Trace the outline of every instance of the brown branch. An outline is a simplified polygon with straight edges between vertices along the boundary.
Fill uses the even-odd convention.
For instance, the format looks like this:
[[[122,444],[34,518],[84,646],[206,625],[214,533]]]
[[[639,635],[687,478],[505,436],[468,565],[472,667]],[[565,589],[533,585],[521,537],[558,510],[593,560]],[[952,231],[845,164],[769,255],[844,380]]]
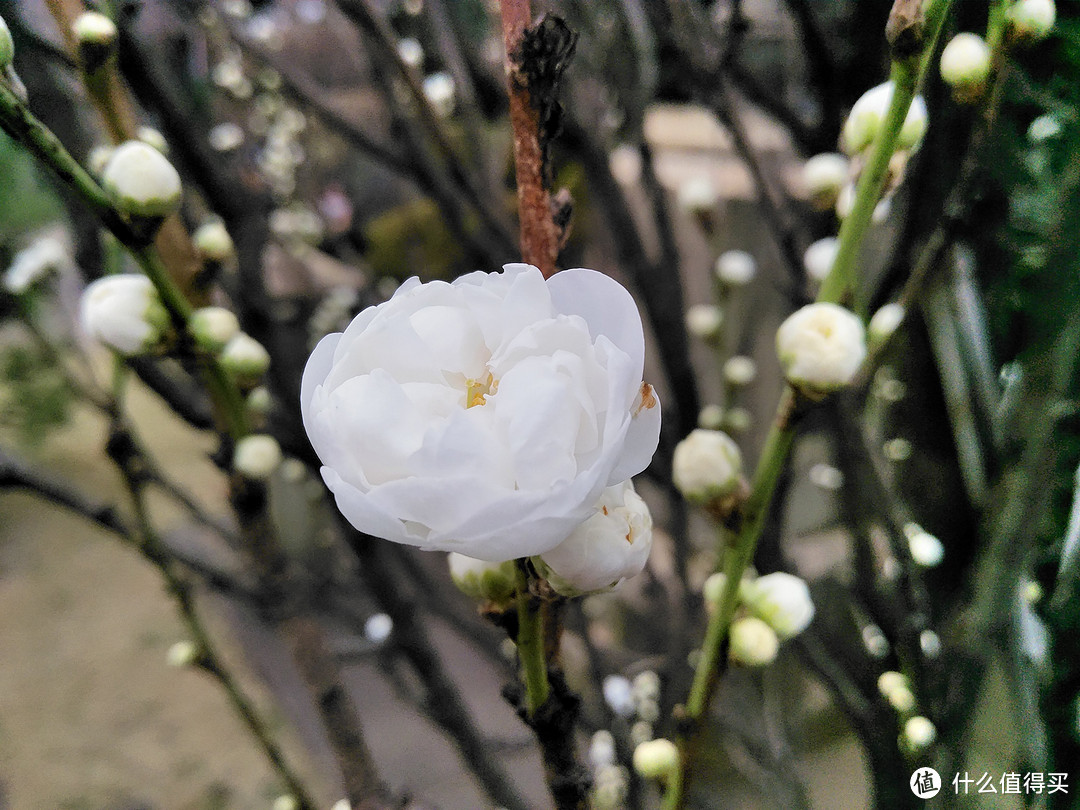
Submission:
[[[523,260],[538,267],[546,279],[555,273],[558,254],[559,237],[551,211],[551,202],[544,175],[544,151],[541,141],[539,110],[533,105],[527,74],[522,59],[522,44],[526,30],[531,24],[530,0],[501,0],[503,34],[506,54],[506,68],[511,126],[513,130],[516,179],[519,209],[521,251]]]

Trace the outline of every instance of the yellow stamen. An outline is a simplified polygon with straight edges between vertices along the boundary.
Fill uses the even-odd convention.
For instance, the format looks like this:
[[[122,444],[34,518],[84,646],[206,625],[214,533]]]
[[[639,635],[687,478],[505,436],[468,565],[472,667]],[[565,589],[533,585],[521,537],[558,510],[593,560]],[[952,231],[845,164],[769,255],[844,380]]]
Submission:
[[[494,380],[493,376],[489,371],[483,381],[470,378],[466,380],[467,389],[466,392],[466,408],[485,405],[487,396],[496,394],[498,386],[498,381]]]

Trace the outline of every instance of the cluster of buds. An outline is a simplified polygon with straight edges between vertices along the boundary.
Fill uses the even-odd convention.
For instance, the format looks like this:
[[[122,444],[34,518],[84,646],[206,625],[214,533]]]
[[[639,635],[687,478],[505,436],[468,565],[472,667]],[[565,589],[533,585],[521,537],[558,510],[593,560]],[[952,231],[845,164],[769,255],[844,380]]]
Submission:
[[[814,616],[815,611],[807,583],[798,577],[781,571],[759,577],[745,577],[739,584],[737,595],[737,612],[729,632],[729,655],[732,661],[751,667],[765,666],[775,659],[781,642],[791,639],[807,628]],[[724,573],[715,573],[707,579],[703,588],[703,595],[707,610],[717,610],[727,583]]]
[[[928,748],[936,739],[936,726],[927,718],[915,713],[916,700],[907,676],[895,671],[885,671],[878,678],[878,690],[902,720],[900,737],[898,741],[900,748],[909,754],[917,754]]]

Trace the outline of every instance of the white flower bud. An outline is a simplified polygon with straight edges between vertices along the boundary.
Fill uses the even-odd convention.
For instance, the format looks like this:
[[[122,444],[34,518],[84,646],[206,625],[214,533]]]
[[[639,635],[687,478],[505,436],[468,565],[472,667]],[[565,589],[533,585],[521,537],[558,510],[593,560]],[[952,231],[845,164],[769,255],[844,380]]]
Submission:
[[[910,552],[913,560],[919,565],[925,567],[933,567],[939,565],[944,556],[944,547],[941,541],[914,522],[910,522],[904,525],[904,532],[907,538]]]
[[[855,102],[843,127],[841,140],[844,151],[850,155],[859,154],[875,140],[886,118],[895,86],[889,81],[868,90]],[[926,130],[928,118],[926,105],[922,96],[916,96],[911,104],[901,129],[897,149],[909,149],[914,147],[921,139]]]
[[[240,326],[237,316],[231,311],[222,307],[211,306],[198,309],[192,315],[189,321],[189,329],[194,340],[202,349],[213,354],[220,352],[240,331]]]
[[[398,43],[398,53],[402,61],[407,65],[414,68],[418,68],[422,65],[424,58],[424,52],[420,42],[414,38],[408,37],[401,39]]]
[[[722,572],[714,572],[705,581],[702,588],[702,597],[707,608],[714,609],[718,606],[727,582],[727,576]]]
[[[826,491],[837,491],[841,489],[844,481],[844,477],[842,471],[831,465],[819,462],[813,465],[808,472],[808,478],[812,484]]]
[[[652,518],[647,505],[635,491],[630,480],[621,484],[606,488],[596,506],[596,511],[555,548],[540,555],[542,572],[556,591],[565,596],[575,596],[608,589],[641,572],[646,565],[652,542]]]
[[[1022,42],[1029,43],[1043,39],[1049,34],[1053,27],[1056,19],[1056,8],[1054,0],[1019,0],[1009,8],[1008,15],[1013,35]]]
[[[830,209],[835,203],[837,195],[848,180],[850,169],[849,161],[844,155],[837,153],[822,153],[808,159],[802,169],[802,183],[813,204],[819,209]]]
[[[779,639],[776,632],[769,624],[755,617],[742,617],[732,623],[729,633],[729,655],[734,662],[753,667],[765,666],[775,660],[779,649]]]
[[[283,794],[276,797],[272,805],[272,810],[298,810],[298,802],[291,794]]]
[[[61,239],[54,236],[43,236],[16,254],[2,279],[2,286],[9,292],[16,295],[22,294],[52,273],[56,273],[72,266],[73,262],[68,249]]]
[[[929,747],[936,739],[936,728],[930,720],[922,716],[915,716],[910,718],[905,722],[903,732],[904,740],[912,750],[919,751]]]
[[[271,358],[265,348],[257,341],[245,333],[241,332],[231,339],[222,350],[219,359],[221,365],[238,379],[244,382],[254,381],[261,377],[269,367]]]
[[[238,148],[243,143],[244,137],[243,129],[238,125],[232,122],[227,122],[214,126],[210,131],[208,137],[211,148],[219,152],[228,152]]]
[[[615,714],[621,717],[629,717],[634,714],[635,708],[631,681],[622,675],[609,675],[602,680],[602,693],[605,701]]]
[[[168,155],[169,149],[168,144],[164,136],[157,130],[148,126],[140,126],[136,133],[138,141],[145,143],[162,153],[164,155]]]
[[[347,798],[342,798],[336,802],[331,808],[331,810],[352,810],[352,806],[350,802]]]
[[[991,66],[991,55],[989,46],[979,35],[965,32],[956,35],[943,49],[940,60],[940,70],[943,81],[956,91],[963,92],[966,99],[975,91],[981,92],[989,75]]]
[[[245,405],[249,413],[257,417],[264,417],[269,413],[273,403],[273,398],[269,389],[265,386],[257,386],[249,392],[246,398]]]
[[[738,387],[748,385],[756,378],[757,369],[756,364],[751,358],[745,356],[737,355],[728,359],[723,365],[723,375],[729,385]]]
[[[712,212],[716,206],[719,199],[719,192],[713,182],[707,175],[698,174],[682,182],[676,190],[676,198],[678,206],[687,213],[694,214],[706,214]]]
[[[159,299],[156,289],[147,277],[139,274],[122,274],[103,277],[93,282],[84,289],[80,304],[80,318],[82,327],[86,334],[124,355],[136,355],[151,351],[159,345],[169,325],[169,316]]]
[[[892,302],[883,306],[871,317],[867,329],[868,343],[873,346],[882,344],[890,338],[903,321],[907,311],[902,304]]]
[[[174,167],[157,149],[140,141],[128,141],[115,148],[103,171],[102,183],[120,210],[129,215],[141,217],[164,217],[176,211],[180,205],[182,192],[180,178]]]
[[[729,434],[740,434],[749,429],[753,422],[753,418],[749,410],[743,407],[738,406],[728,409],[724,415],[722,429]]]
[[[215,219],[204,223],[197,228],[193,235],[193,241],[202,258],[207,261],[223,262],[231,258],[234,254],[235,249],[233,241],[223,223]]]
[[[660,738],[639,743],[635,749],[632,758],[634,770],[642,777],[648,779],[663,779],[674,773],[679,766],[679,754],[677,746],[669,740]]]
[[[909,683],[907,677],[900,672],[892,671],[885,671],[879,677],[877,681],[878,690],[884,696],[897,689],[909,689]]]
[[[112,145],[106,144],[101,144],[93,147],[88,154],[86,162],[87,168],[90,173],[97,178],[101,177],[115,149]]]
[[[425,77],[422,84],[424,94],[428,101],[439,115],[443,117],[448,117],[454,112],[456,91],[453,77],[447,72],[436,72]]]
[[[1045,114],[1039,116],[1033,120],[1029,126],[1027,133],[1027,137],[1033,142],[1038,143],[1057,137],[1062,131],[1062,127],[1060,122],[1057,117],[1052,114]]]
[[[751,282],[756,274],[756,261],[750,253],[740,250],[730,250],[721,254],[718,258],[715,265],[715,275],[722,283],[730,287],[741,287]]]
[[[743,599],[753,614],[770,625],[779,637],[784,640],[792,638],[802,632],[812,621],[815,611],[807,584],[802,578],[783,572],[775,572],[745,583],[740,590]]]
[[[708,404],[701,409],[698,418],[698,427],[708,430],[719,430],[723,424],[724,414],[724,408],[718,404]]]
[[[741,453],[737,445],[727,434],[720,431],[695,429],[676,446],[673,458],[673,478],[676,486],[688,501],[696,503],[705,503],[734,493],[740,487],[742,467]]]
[[[825,237],[814,242],[808,247],[803,256],[804,268],[809,278],[817,282],[823,282],[830,272],[835,261],[840,241],[835,237]]]
[[[895,711],[901,714],[907,714],[914,710],[915,706],[915,698],[914,694],[908,686],[900,686],[892,689],[885,694],[886,700]]]
[[[244,477],[254,480],[267,480],[282,462],[282,452],[279,444],[275,438],[267,434],[253,434],[240,439],[236,445],[233,456],[233,469]]]
[[[12,65],[14,56],[14,43],[9,29],[4,19],[0,16],[0,72],[4,71]]]
[[[375,613],[365,621],[363,631],[364,637],[369,641],[375,643],[381,643],[386,641],[392,633],[394,624],[390,616],[385,613]]]
[[[513,599],[516,592],[516,565],[514,561],[490,562],[476,559],[452,551],[447,558],[451,579],[460,591],[473,599],[487,601],[499,605],[508,603]]]
[[[103,14],[95,12],[86,12],[79,15],[72,25],[72,31],[79,42],[89,42],[100,45],[111,45],[115,42],[118,32],[114,22]]]
[[[593,734],[590,743],[587,756],[590,764],[595,770],[616,763],[616,751],[614,738],[610,731],[602,729]]]
[[[166,661],[169,666],[177,668],[182,668],[190,666],[196,663],[199,658],[199,648],[195,643],[189,640],[185,640],[177,642],[170,646],[166,654]]]
[[[866,354],[865,330],[860,319],[848,310],[833,303],[818,302],[805,306],[787,318],[777,331],[777,351],[784,374],[790,384],[812,399],[818,399],[849,384],[859,369]]]
[[[712,340],[718,336],[722,327],[724,319],[723,312],[718,306],[710,304],[697,304],[689,307],[686,313],[686,325],[689,332],[695,336],[704,340]]]

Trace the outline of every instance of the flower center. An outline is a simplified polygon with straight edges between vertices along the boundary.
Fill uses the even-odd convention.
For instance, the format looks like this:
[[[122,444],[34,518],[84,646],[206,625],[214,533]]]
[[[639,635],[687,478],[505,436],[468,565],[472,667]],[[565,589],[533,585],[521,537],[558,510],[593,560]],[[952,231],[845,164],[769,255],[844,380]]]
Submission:
[[[484,379],[475,379],[471,378],[466,380],[466,409],[476,406],[482,406],[486,404],[486,397],[495,394],[498,388],[498,382],[489,371]]]

